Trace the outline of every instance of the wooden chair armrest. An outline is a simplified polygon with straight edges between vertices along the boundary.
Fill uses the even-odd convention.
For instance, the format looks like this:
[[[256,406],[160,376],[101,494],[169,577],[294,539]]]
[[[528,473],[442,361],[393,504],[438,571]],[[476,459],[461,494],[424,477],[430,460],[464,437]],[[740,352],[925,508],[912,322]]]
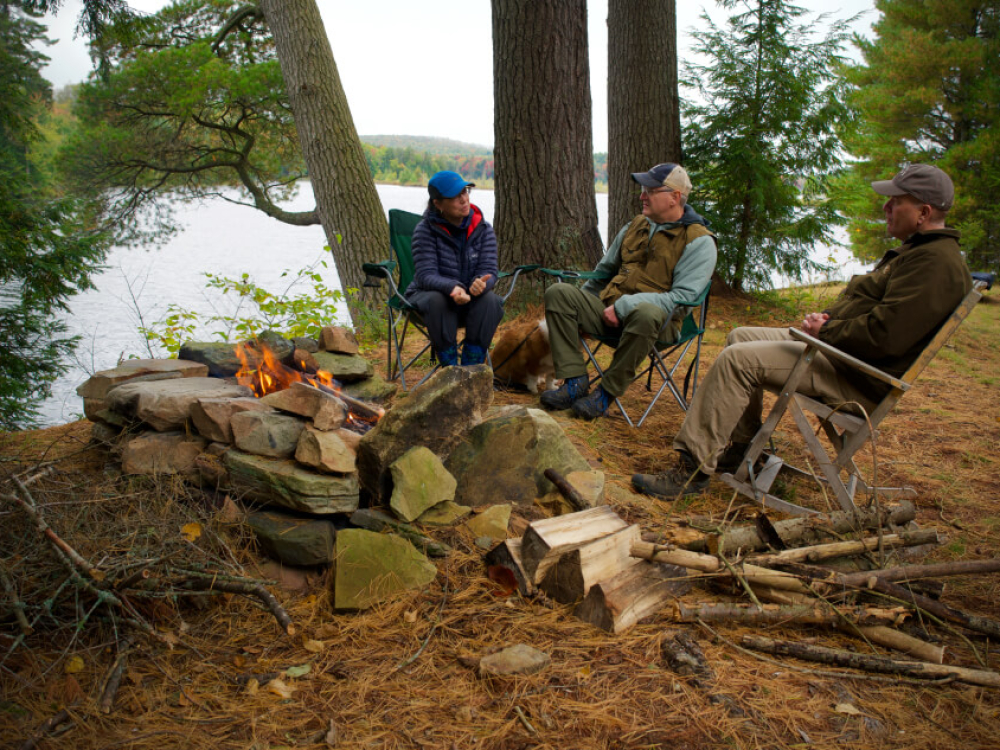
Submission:
[[[869,376],[882,381],[893,387],[905,391],[911,388],[909,384],[895,377],[812,336],[797,328],[788,328],[793,339],[800,341],[815,349],[828,358],[839,360]]]

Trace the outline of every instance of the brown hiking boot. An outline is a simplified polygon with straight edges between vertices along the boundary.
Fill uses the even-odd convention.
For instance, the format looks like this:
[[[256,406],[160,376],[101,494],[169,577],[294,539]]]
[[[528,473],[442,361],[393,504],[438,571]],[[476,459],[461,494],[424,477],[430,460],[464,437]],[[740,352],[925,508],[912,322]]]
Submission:
[[[674,500],[682,497],[702,494],[708,489],[710,477],[699,470],[698,465],[690,455],[682,451],[678,451],[678,456],[675,466],[662,474],[635,474],[632,478],[632,484],[638,490],[646,494],[668,500]]]

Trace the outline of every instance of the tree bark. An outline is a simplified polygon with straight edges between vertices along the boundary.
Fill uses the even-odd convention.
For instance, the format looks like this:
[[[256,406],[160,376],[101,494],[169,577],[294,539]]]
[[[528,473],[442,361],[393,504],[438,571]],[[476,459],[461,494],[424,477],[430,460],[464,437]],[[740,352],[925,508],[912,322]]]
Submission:
[[[681,148],[676,31],[676,0],[654,0],[648,3],[637,0],[608,0],[608,123],[609,237],[629,221],[639,212],[638,187],[631,179],[631,172],[645,171],[655,164],[666,162],[681,162]]]
[[[383,260],[388,250],[388,227],[379,198],[369,172],[325,29],[315,0],[261,0],[260,6],[271,29],[317,205],[319,215],[343,289],[363,289],[364,275],[361,267],[363,262]]]
[[[598,229],[594,184],[592,123],[585,0],[492,0],[495,119],[495,177],[496,195],[495,228],[500,248],[501,268],[532,263],[558,268],[591,269],[604,253]]]

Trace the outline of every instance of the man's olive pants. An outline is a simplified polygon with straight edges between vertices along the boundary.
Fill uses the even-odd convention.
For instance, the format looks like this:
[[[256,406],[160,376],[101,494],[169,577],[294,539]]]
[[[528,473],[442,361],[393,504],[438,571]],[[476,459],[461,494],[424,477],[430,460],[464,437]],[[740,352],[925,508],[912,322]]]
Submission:
[[[611,396],[620,397],[632,382],[639,366],[647,355],[666,318],[665,310],[656,305],[646,303],[638,305],[616,328],[606,325],[602,316],[606,305],[597,297],[571,284],[560,283],[549,286],[544,295],[545,312],[556,377],[564,379],[586,375],[586,361],[579,345],[580,333],[605,336],[620,336],[610,365],[606,368],[601,385]]]
[[[787,328],[746,327],[735,329],[729,334],[726,345],[699,386],[673,444],[674,449],[686,451],[701,465],[702,472],[711,473],[715,471],[717,459],[730,442],[749,443],[762,425],[763,387],[783,385],[806,345],[791,338]],[[818,353],[798,385],[798,391],[832,406],[856,402],[869,412],[875,408],[875,403],[861,391],[841,378],[829,360]]]

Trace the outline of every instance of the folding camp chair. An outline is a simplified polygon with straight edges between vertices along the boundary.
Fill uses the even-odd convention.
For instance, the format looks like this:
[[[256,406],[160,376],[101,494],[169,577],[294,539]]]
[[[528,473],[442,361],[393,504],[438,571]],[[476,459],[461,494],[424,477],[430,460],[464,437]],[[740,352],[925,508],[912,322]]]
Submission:
[[[882,421],[911,387],[918,376],[970,313],[980,298],[978,281],[901,378],[896,378],[795,328],[788,329],[794,339],[804,342],[807,346],[781,388],[769,390],[777,394],[776,402],[751,444],[736,474],[723,473],[720,478],[740,493],[767,507],[794,515],[822,515],[818,511],[790,503],[771,494],[770,490],[779,473],[784,470],[814,479],[831,490],[842,510],[852,511],[856,508],[854,498],[860,493],[871,497],[875,495],[916,494],[912,488],[875,487],[864,481],[854,460],[855,453],[875,436]],[[890,385],[890,390],[867,417],[854,415],[830,406],[797,392],[799,382],[818,352]],[[790,411],[798,429],[804,439],[811,458],[817,465],[817,472],[807,472],[792,466],[776,455],[770,453],[761,467],[756,463],[770,441],[773,431],[786,411]],[[829,454],[806,415],[806,410],[817,416],[833,450]]]
[[[412,251],[412,234],[423,216],[398,209],[389,209],[389,222],[390,246],[394,258],[377,263],[363,263],[363,269],[367,277],[365,286],[380,287],[383,279],[388,281],[391,292],[386,304],[387,329],[387,370],[390,380],[400,379],[403,390],[408,389],[404,372],[431,348],[428,333],[419,311],[406,300],[405,295],[415,275],[415,267]],[[426,340],[417,354],[404,362],[403,348],[411,325]],[[498,282],[509,278],[509,285],[505,294],[500,296],[504,304],[513,291],[518,277],[523,272],[535,270],[538,265],[518,266],[512,272],[500,272]],[[417,385],[423,382],[438,368],[437,364]]]
[[[706,328],[711,282],[695,299],[678,303],[674,317],[665,321],[656,341],[650,348],[647,366],[635,376],[633,383],[645,378],[647,392],[652,392],[652,379],[655,372],[662,381],[637,423],[629,414],[619,398],[615,397],[615,404],[629,425],[633,427],[641,427],[665,390],[669,390],[679,407],[686,412],[690,402],[688,393],[692,399],[697,389],[702,341]],[[620,336],[591,335],[581,337],[581,344],[588,359],[598,373],[590,382],[595,383],[603,377],[604,371],[595,356],[604,345],[614,348]],[[542,268],[542,272],[559,278],[564,281],[584,279],[604,279],[598,272],[582,272],[564,271]],[[682,364],[689,359],[684,375],[683,388],[679,387],[675,377]],[[672,335],[679,315],[683,316],[676,338]],[[591,346],[587,337],[596,341],[596,346]]]

